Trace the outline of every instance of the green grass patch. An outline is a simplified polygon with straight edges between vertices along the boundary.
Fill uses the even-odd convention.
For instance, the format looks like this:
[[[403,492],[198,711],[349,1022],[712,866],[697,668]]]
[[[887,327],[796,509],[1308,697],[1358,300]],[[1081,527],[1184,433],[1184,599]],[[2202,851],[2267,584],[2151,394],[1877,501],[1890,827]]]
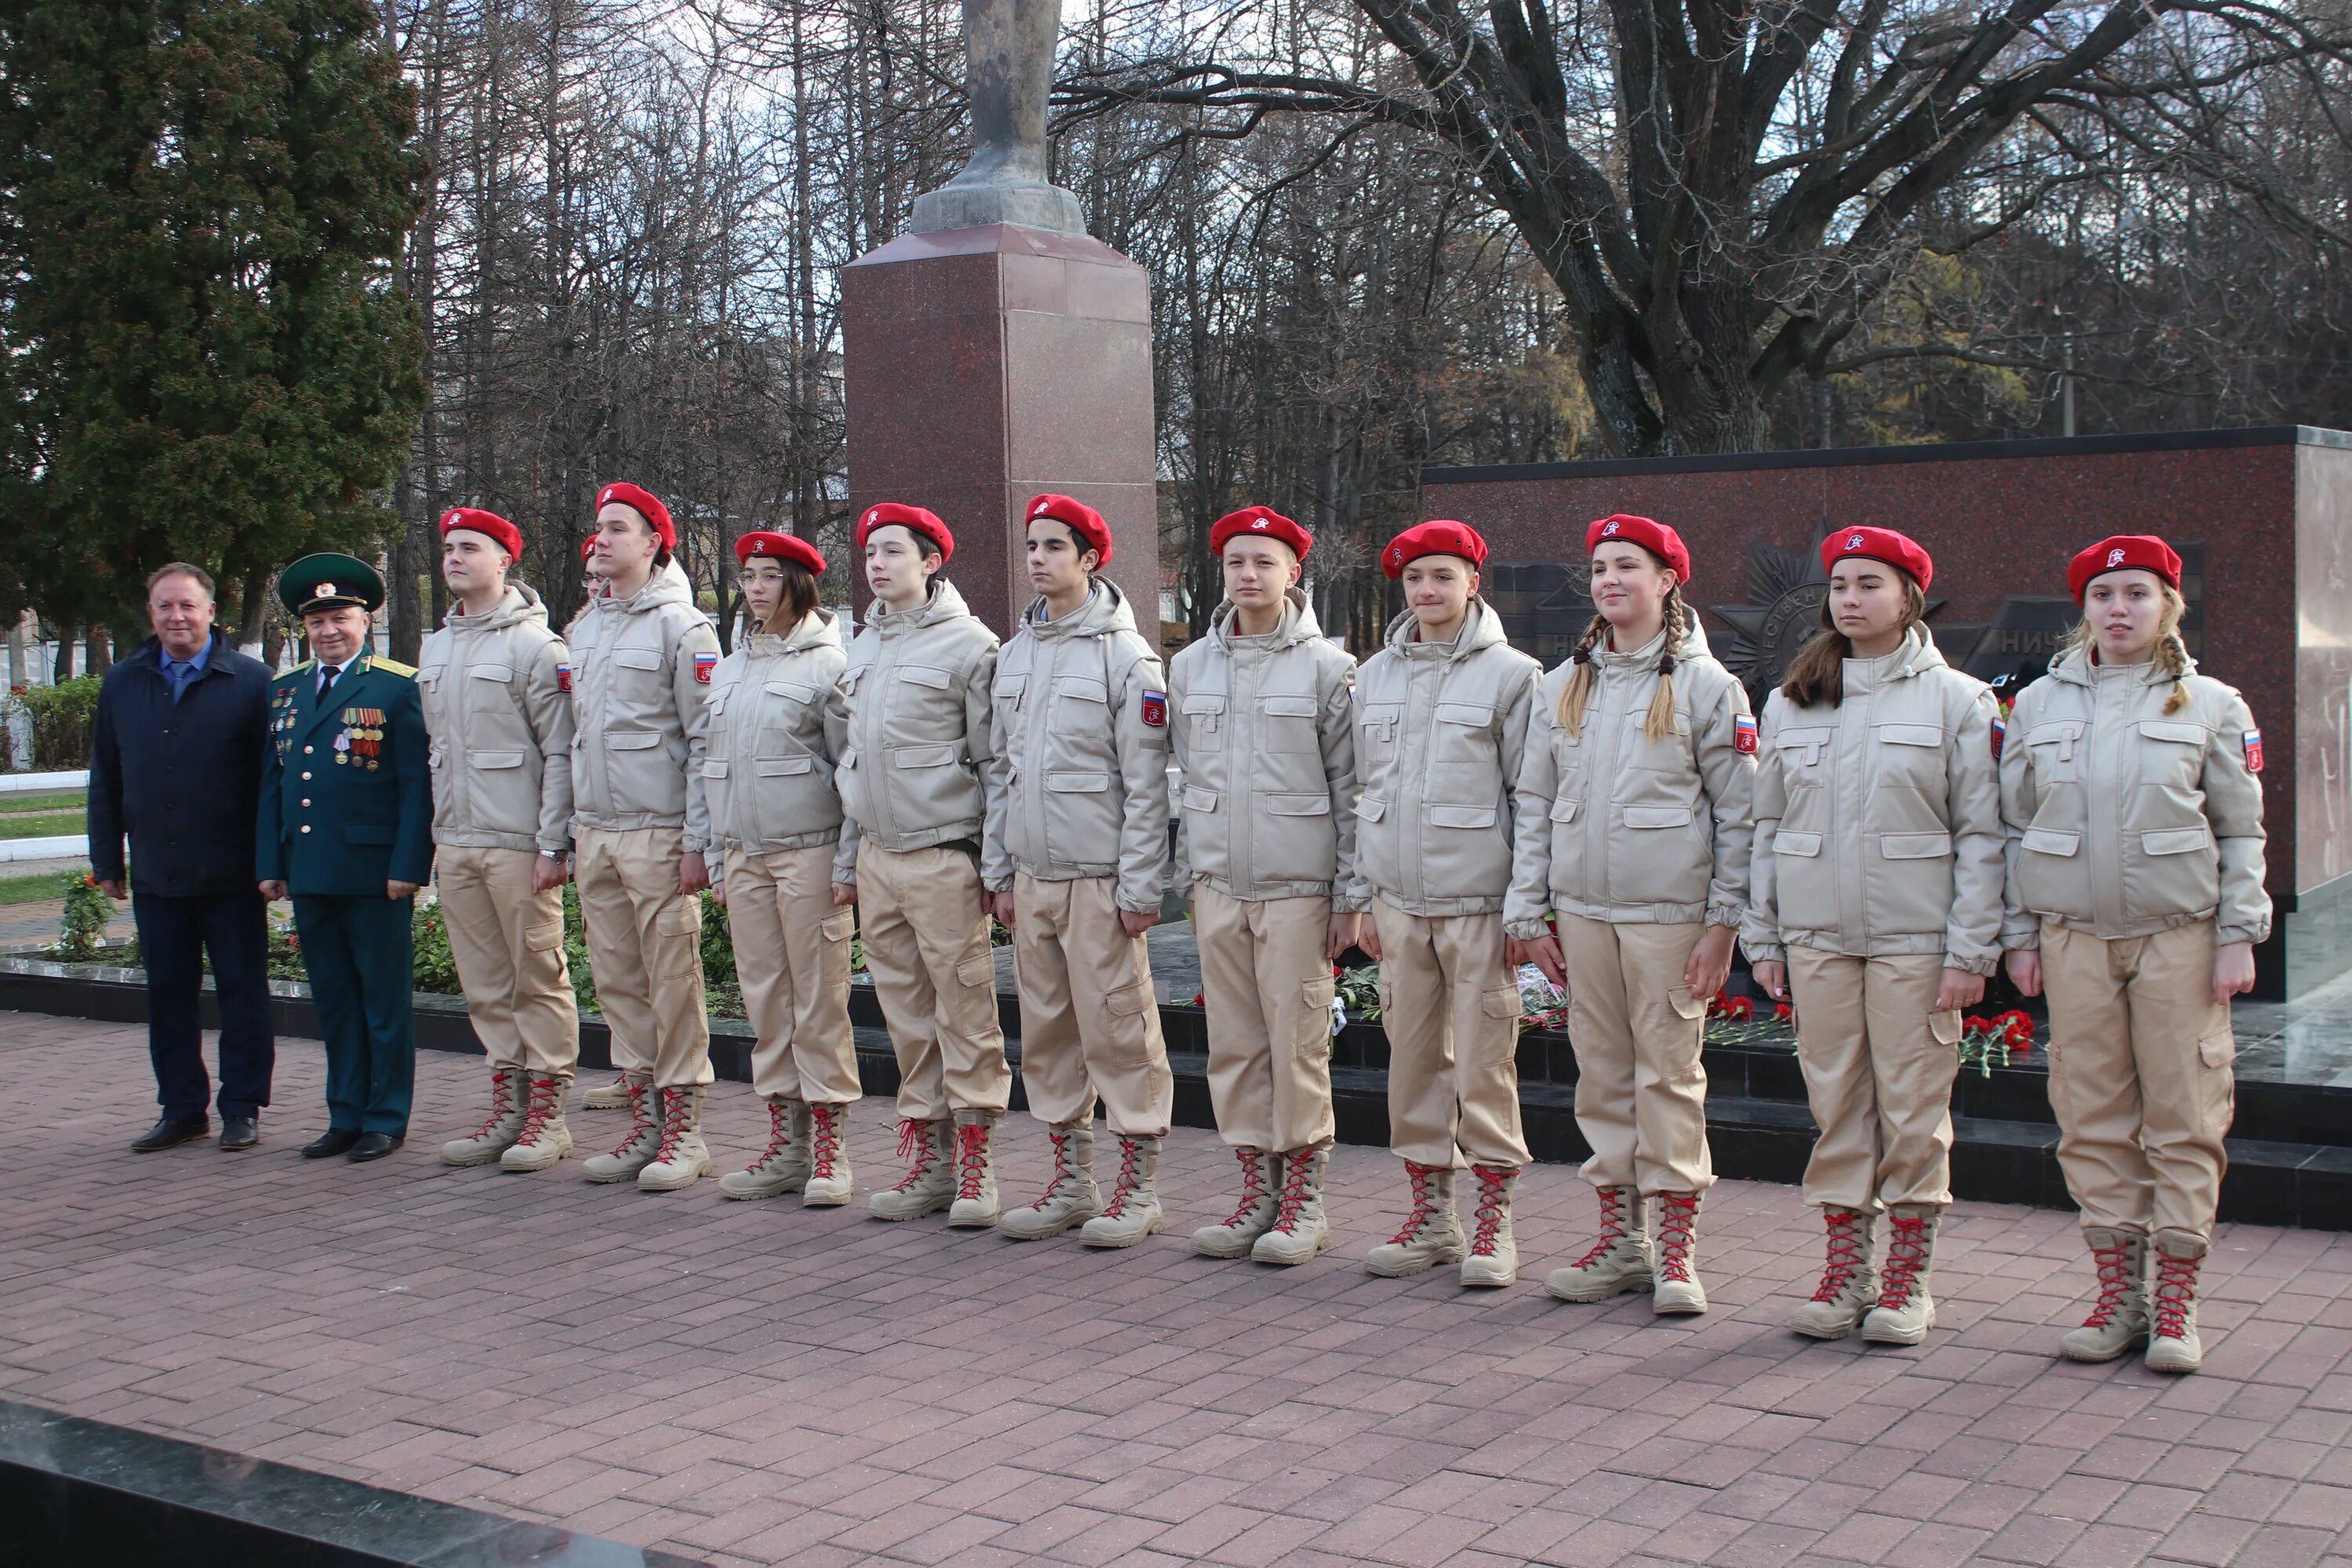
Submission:
[[[46,872],[0,877],[0,908],[59,900],[66,896],[68,887],[88,873]]]
[[[0,817],[0,839],[35,838],[80,834],[87,828],[85,813],[75,811],[16,817]]]
[[[0,795],[0,817],[70,810],[82,810],[86,805],[86,792],[72,792],[40,795]]]

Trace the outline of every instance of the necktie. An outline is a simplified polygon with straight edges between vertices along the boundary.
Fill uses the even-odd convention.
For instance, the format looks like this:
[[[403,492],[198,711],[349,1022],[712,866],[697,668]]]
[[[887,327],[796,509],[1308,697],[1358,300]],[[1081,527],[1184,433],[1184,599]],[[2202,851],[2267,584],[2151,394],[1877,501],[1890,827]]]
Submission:
[[[318,703],[322,705],[341,672],[341,667],[327,667],[323,669],[317,695]]]

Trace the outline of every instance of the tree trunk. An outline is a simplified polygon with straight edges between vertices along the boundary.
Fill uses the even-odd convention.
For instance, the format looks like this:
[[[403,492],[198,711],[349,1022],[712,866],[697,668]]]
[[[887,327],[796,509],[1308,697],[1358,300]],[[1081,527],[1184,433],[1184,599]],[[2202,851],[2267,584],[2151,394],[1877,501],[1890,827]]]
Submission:
[[[57,649],[53,665],[52,684],[61,684],[72,678],[73,653],[77,626],[68,624],[58,626]]]
[[[395,661],[415,664],[424,631],[420,589],[424,573],[413,523],[404,516],[402,531],[388,552],[389,583],[389,653]]]
[[[89,628],[86,638],[85,674],[103,675],[111,666],[111,641],[108,627],[94,625]]]

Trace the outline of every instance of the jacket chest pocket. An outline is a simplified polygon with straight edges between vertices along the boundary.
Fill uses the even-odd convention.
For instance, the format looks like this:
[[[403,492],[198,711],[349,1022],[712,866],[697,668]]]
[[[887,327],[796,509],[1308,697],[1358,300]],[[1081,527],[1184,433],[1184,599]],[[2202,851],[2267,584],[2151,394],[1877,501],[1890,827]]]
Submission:
[[[512,689],[513,670],[506,664],[484,664],[468,667],[461,698],[467,719],[474,721],[465,738],[468,743],[520,736],[520,711]]]
[[[947,742],[960,737],[962,731],[962,706],[950,697],[955,682],[951,672],[941,668],[904,663],[892,669],[885,690],[887,738],[894,742]]]
[[[2194,793],[2200,786],[2202,761],[2209,732],[2201,724],[2179,721],[2144,720],[2137,724],[2137,782],[2183,795]]]
[[[1907,722],[1890,722],[1873,725],[1876,784],[1912,787],[1941,798],[1946,782],[1945,731],[1939,725]]]
[[[1105,754],[1111,738],[1111,723],[1107,688],[1102,680],[1090,676],[1065,674],[1055,677],[1052,688],[1052,705],[1047,718],[1052,733],[1069,750],[1082,751],[1091,757]]]
[[[2079,721],[2053,721],[2037,725],[2024,736],[2030,767],[2037,781],[2042,784],[2080,782],[2081,774],[2081,754],[2085,726]]]
[[[1024,675],[999,675],[993,682],[992,695],[993,707],[1001,715],[1016,716],[1024,710],[1028,677]]]
[[[1389,748],[1395,744],[1405,708],[1402,703],[1376,702],[1361,705],[1356,723],[1359,744]]]
[[[1433,760],[1441,764],[1448,763],[1479,765],[1495,763],[1498,755],[1493,730],[1495,710],[1492,704],[1441,700],[1434,709]]]
[[[1836,731],[1823,727],[1778,731],[1772,737],[1772,752],[1783,768],[1783,780],[1789,788],[1822,786],[1828,783],[1829,768]]]
[[[781,680],[764,682],[759,710],[761,721],[760,751],[770,754],[783,745],[797,745],[814,727],[811,706],[819,693],[814,686]]]
[[[1320,752],[1318,724],[1318,704],[1312,693],[1265,694],[1258,699],[1259,741],[1268,751],[1286,752]]]
[[[614,690],[617,698],[639,709],[651,705],[660,697],[663,681],[663,659],[658,651],[619,647],[610,654],[610,661],[614,668]]]
[[[1181,713],[1186,750],[1196,752],[1218,752],[1224,749],[1228,699],[1224,693],[1187,693],[1181,700]]]

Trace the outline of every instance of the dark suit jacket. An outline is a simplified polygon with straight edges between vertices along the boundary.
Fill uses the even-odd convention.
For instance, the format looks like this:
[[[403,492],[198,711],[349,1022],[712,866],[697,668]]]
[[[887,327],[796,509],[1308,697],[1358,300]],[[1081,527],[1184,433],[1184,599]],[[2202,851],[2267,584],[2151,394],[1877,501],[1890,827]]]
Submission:
[[[198,897],[252,890],[257,880],[254,824],[267,739],[269,672],[261,662],[236,652],[215,633],[206,666],[174,705],[162,666],[159,642],[152,637],[108,672],[102,683],[93,729],[87,822],[92,873],[104,881],[123,877],[126,833],[140,891],[161,897]]]
[[[433,851],[428,745],[413,667],[368,657],[352,662],[321,706],[316,700],[317,668],[310,660],[276,679],[270,694],[270,737],[257,816],[259,879],[288,881],[291,894],[383,897],[391,879],[423,884],[429,879]]]

